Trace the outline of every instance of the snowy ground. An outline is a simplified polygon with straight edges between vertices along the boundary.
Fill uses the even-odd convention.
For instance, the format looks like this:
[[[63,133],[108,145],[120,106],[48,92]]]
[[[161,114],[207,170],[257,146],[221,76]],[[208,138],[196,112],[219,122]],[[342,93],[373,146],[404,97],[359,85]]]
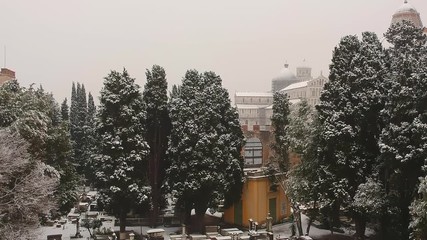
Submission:
[[[41,227],[37,235],[37,240],[47,240],[47,235],[56,234],[62,234],[62,240],[79,239],[88,240],[90,235],[86,228],[80,228],[80,232],[83,237],[81,238],[73,238],[76,233],[76,225],[70,222],[68,222],[61,227],[52,226],[46,227]],[[291,223],[285,223],[273,226],[274,237],[287,237],[291,236]],[[323,236],[329,236],[331,231],[327,230],[319,229],[314,226],[312,226],[310,230],[310,235],[313,239],[317,239]],[[148,230],[152,229],[145,226],[135,226],[133,227],[127,227],[126,230],[132,230],[136,233],[146,235]],[[180,230],[180,227],[158,227],[165,230],[164,235],[165,239],[169,239],[169,235],[170,235]],[[111,222],[104,222],[103,227],[107,228],[111,228],[117,231],[120,229]],[[355,232],[347,230],[344,234],[334,233],[334,235],[344,235],[351,236]],[[303,228],[305,232],[306,226],[306,218],[303,214]],[[248,235],[245,231],[243,235]]]

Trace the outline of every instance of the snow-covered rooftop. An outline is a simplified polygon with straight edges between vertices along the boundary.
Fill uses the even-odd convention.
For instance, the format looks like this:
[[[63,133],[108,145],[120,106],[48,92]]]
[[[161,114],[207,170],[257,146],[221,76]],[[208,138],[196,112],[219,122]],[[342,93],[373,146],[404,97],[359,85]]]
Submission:
[[[251,96],[256,97],[271,97],[274,95],[270,92],[236,92],[235,95],[237,97],[253,97]]]
[[[296,89],[304,87],[307,87],[307,85],[309,81],[302,81],[304,82],[299,82],[292,84],[281,90],[280,90],[281,92],[289,90]]]
[[[410,11],[415,12],[413,11],[417,12],[417,10],[410,4],[406,1],[405,0],[404,4],[403,4],[397,9],[395,13],[412,12]]]
[[[288,67],[288,64],[286,64],[285,63],[284,68],[282,68],[280,72],[277,76],[273,78],[273,81],[293,81],[297,80],[296,76],[292,73]]]

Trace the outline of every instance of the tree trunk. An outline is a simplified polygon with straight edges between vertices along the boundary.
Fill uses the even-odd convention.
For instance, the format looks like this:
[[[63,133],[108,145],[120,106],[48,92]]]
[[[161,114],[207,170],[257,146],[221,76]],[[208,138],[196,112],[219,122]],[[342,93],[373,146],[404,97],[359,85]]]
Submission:
[[[306,230],[306,235],[310,236],[309,235],[310,229],[312,224],[314,220],[313,218],[309,218],[309,219]]]
[[[354,214],[355,226],[356,231],[355,236],[355,240],[363,240],[365,239],[366,221],[366,219],[360,214],[356,213]]]
[[[202,234],[204,233],[204,229],[205,227],[204,222],[204,218],[207,208],[205,207],[197,207],[196,205],[195,212],[195,217],[194,228],[193,232],[196,232]]]
[[[302,236],[304,235],[302,227],[301,214],[301,212],[299,208],[296,204],[293,203],[292,206],[293,210],[294,220],[296,223],[297,228],[298,232],[298,236]]]
[[[187,203],[186,203],[184,208],[183,219],[184,224],[188,227],[186,228],[189,229],[189,227],[191,224],[191,215],[192,205]],[[188,233],[188,230],[187,231]]]
[[[125,240],[126,238],[126,214],[127,214],[125,210],[123,209],[121,209],[120,212],[119,220],[120,222],[120,240]]]
[[[310,229],[312,224],[318,215],[317,204],[317,199],[316,199],[313,204],[312,208],[307,211],[307,215],[309,220],[307,226],[306,231],[306,235],[310,236],[309,235]]]
[[[160,162],[159,155],[160,148],[159,139],[159,126],[154,126],[154,132],[150,152],[149,166],[150,172],[149,174],[150,178],[150,184],[152,188],[151,196],[152,208],[153,206],[151,213],[151,226],[154,227],[156,226],[156,220],[158,216],[159,204],[158,205],[159,197],[158,190],[159,160]]]

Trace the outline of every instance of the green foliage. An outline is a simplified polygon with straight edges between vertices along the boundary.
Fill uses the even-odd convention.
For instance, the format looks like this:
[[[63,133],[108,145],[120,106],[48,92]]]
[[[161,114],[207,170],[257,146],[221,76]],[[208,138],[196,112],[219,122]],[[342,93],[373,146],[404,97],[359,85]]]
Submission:
[[[64,121],[69,121],[69,108],[67,102],[67,98],[65,98],[61,105],[61,119]]]
[[[38,89],[20,87],[16,81],[9,81],[0,87],[0,121],[3,127],[7,127],[18,133],[22,137],[29,143],[28,150],[32,157],[41,161],[55,168],[59,173],[61,178],[55,194],[57,197],[58,203],[60,211],[67,211],[76,199],[76,190],[79,180],[75,173],[74,167],[70,161],[71,155],[71,148],[70,137],[68,131],[68,124],[60,121],[61,115],[58,105],[51,94],[46,94],[41,87]]]
[[[168,145],[168,139],[171,129],[171,125],[167,107],[168,102],[166,74],[162,67],[154,65],[151,70],[146,71],[147,82],[144,88],[143,99],[147,114],[145,122],[146,136],[147,142],[150,147],[148,170],[148,172],[152,194],[151,202],[153,218],[158,216],[161,205],[165,200],[161,193],[161,186],[164,179],[166,164],[166,152]]]
[[[170,137],[168,153],[170,161],[170,166],[167,170],[165,188],[178,199],[178,206],[185,210],[188,215],[193,207],[197,215],[203,214],[208,207],[216,208],[223,199],[227,207],[240,199],[243,182],[243,160],[240,153],[243,145],[243,136],[239,123],[236,109],[231,107],[228,93],[222,86],[222,79],[212,71],[201,74],[194,70],[189,70],[184,77],[178,94],[172,97],[170,104],[170,115],[172,123],[172,131]]]
[[[289,168],[289,154],[290,142],[287,128],[289,124],[289,116],[290,112],[289,105],[289,101],[287,95],[279,92],[275,92],[273,96],[273,114],[271,118],[274,136],[274,141],[271,147],[274,151],[274,155],[275,157],[274,162],[277,163],[277,166],[281,171],[286,172]]]
[[[96,120],[96,129],[97,133],[100,137],[99,148],[99,154],[94,154],[94,166],[96,177],[96,185],[100,192],[103,201],[107,208],[115,215],[120,217],[121,228],[125,226],[125,217],[128,211],[131,209],[149,202],[150,190],[148,186],[147,167],[148,163],[147,158],[149,147],[145,139],[144,121],[146,113],[139,88],[134,79],[130,77],[125,69],[122,74],[113,70],[104,80],[104,86],[101,91],[99,111]]]
[[[411,216],[411,221],[409,226],[412,231],[411,237],[414,239],[427,239],[427,176],[423,177],[420,177],[420,184],[418,188],[418,195],[411,204],[410,209]]]
[[[0,193],[0,234],[3,239],[29,239],[39,225],[39,216],[46,213],[55,208],[55,203],[54,192],[59,180],[59,175],[57,171],[50,166],[33,157],[28,153],[29,143],[24,140],[18,133],[14,133],[8,129],[0,129]]]
[[[88,106],[86,98],[86,93],[85,88],[83,84],[78,83],[76,88],[73,81],[71,101],[70,116],[70,128],[71,138],[73,145],[73,159],[76,165],[77,173],[81,175],[85,175],[85,168],[89,159],[88,147],[87,130]]]
[[[426,37],[421,30],[406,22],[401,24],[394,24],[385,35],[387,39],[392,45],[388,50],[390,69],[387,81],[387,101],[383,113],[383,118],[386,123],[379,142],[381,153],[380,157],[382,164],[380,165],[381,179],[386,188],[387,197],[390,204],[386,210],[383,223],[385,235],[391,239],[409,239],[409,226],[410,217],[409,206],[416,196],[420,177],[424,175],[423,167],[427,158],[427,108],[426,104],[427,98],[427,58]],[[385,227],[394,226],[391,228]]]

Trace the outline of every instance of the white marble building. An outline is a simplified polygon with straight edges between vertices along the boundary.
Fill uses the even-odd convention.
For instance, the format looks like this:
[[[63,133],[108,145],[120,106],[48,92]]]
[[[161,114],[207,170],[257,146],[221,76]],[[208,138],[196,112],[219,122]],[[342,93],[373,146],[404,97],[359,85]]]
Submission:
[[[291,102],[297,102],[301,99],[306,99],[309,105],[313,106],[318,105],[321,92],[324,86],[328,79],[321,74],[318,77],[307,81],[303,81],[292,84],[280,90],[280,92],[287,94],[287,95]]]
[[[311,106],[318,104],[321,91],[328,79],[321,74],[319,77],[313,79],[311,75],[311,68],[304,62],[296,68],[296,75],[289,69],[289,65],[286,63],[277,76],[272,79],[272,92],[236,92],[234,101],[239,114],[239,118],[241,126],[246,126],[249,131],[254,130],[254,127],[261,131],[270,129],[271,122],[273,97],[273,92],[279,91],[287,94],[291,103],[291,104],[299,102],[302,99],[306,99]]]

